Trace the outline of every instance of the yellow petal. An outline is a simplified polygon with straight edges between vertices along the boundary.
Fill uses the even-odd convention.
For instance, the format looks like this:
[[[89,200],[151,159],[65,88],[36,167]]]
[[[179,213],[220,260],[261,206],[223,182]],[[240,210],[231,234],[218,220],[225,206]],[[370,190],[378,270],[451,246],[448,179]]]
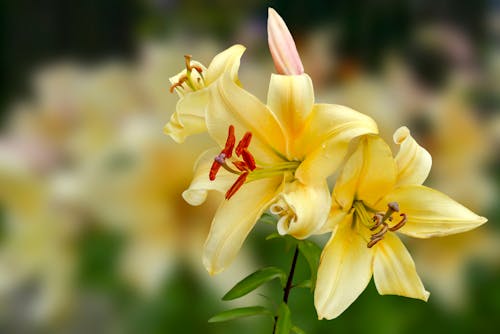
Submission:
[[[400,127],[394,134],[393,139],[396,144],[400,145],[400,149],[395,159],[398,170],[397,185],[410,184],[417,184],[419,185],[423,183],[429,174],[432,164],[432,159],[430,154],[413,139],[408,128],[406,127]]]
[[[227,72],[213,87],[210,92],[210,102],[207,109],[207,127],[210,134],[217,142],[222,147],[224,147],[229,126],[234,125],[237,139],[242,137],[246,131],[250,131],[253,135],[249,150],[255,157],[258,162],[274,162],[280,160],[279,152],[285,153],[285,138],[280,125],[276,118],[265,105],[262,104],[257,98],[238,86],[231,79]]]
[[[395,189],[384,198],[380,203],[386,203],[395,201],[399,203],[400,212],[407,213],[408,221],[399,231],[412,237],[425,238],[437,236],[443,236],[468,231],[481,225],[487,221],[487,219],[476,214],[444,194],[428,187],[417,185],[405,185]]]
[[[314,99],[314,93],[311,79],[307,74],[297,75],[282,75],[272,74],[269,88],[267,105],[271,111],[275,114],[278,119],[283,126],[288,139],[291,144],[292,140],[299,134],[304,126],[306,119],[313,109]],[[294,157],[289,155],[289,159]],[[294,147],[289,147],[289,150]],[[290,152],[292,155],[294,152]]]
[[[343,160],[348,149],[349,143],[355,137],[369,133],[378,133],[376,124],[372,119],[365,115],[343,106],[326,104],[316,104],[306,121],[306,125],[301,134],[295,143],[297,155],[299,155],[299,159],[305,159],[297,170],[295,176],[304,183],[316,182],[313,180],[321,180],[334,173]]]
[[[184,142],[185,138],[188,136],[206,131],[205,118],[205,111],[208,103],[209,93],[207,89],[202,89],[202,90],[187,94],[177,102],[176,109],[169,122],[164,126],[164,133],[168,135],[177,142],[180,143]]]
[[[350,208],[354,198],[361,200],[371,206],[387,193],[394,187],[396,176],[396,167],[390,149],[387,145],[380,137],[373,135],[368,135],[361,138],[357,147],[353,154],[349,157],[340,174],[334,189],[334,197],[339,204],[344,208]]]
[[[271,213],[281,215],[277,225],[278,232],[282,235],[288,234],[298,239],[304,239],[313,234],[317,234],[323,229],[329,214],[331,202],[331,198],[326,179],[320,184],[312,186],[303,184],[297,181],[285,185],[285,189],[281,193],[277,202],[271,206]]]
[[[215,180],[213,181],[209,180],[209,172],[215,156],[219,155],[219,149],[213,148],[215,149],[210,149],[202,153],[195,164],[194,171],[194,176],[189,188],[182,193],[183,198],[191,205],[196,206],[201,205],[206,199],[209,190],[215,190],[224,193],[228,190],[235,181],[237,177],[237,175],[232,174],[222,168],[219,171]]]
[[[366,245],[366,241],[351,227],[352,217],[350,213],[340,225],[325,247],[321,256],[314,297],[316,310],[318,314],[318,318],[334,319],[338,316],[351,305],[366,287],[370,280],[372,272],[371,270],[372,252]]]
[[[429,294],[425,289],[416,271],[415,265],[411,256],[399,238],[392,233],[387,233],[384,238],[373,247],[375,252],[373,264],[373,269],[374,281],[378,291],[382,295],[390,294],[419,299],[427,301]]]
[[[227,71],[230,75],[233,81],[238,82],[238,71],[241,57],[246,49],[244,46],[238,44],[234,45],[215,56],[209,66],[206,72],[205,77],[205,83],[207,86],[216,81],[220,77]]]
[[[208,272],[212,275],[216,274],[222,271],[233,261],[247,236],[260,216],[274,198],[281,187],[282,181],[282,177],[275,177],[254,181],[246,184],[229,200],[225,200],[218,209],[212,223],[208,237],[205,244],[205,248],[203,258],[203,262]]]

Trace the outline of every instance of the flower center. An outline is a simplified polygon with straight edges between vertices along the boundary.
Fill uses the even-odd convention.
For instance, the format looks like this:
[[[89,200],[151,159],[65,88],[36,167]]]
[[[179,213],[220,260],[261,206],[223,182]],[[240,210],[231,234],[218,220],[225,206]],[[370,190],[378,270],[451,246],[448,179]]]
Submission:
[[[235,182],[226,192],[225,198],[229,200],[241,187],[244,183],[278,175],[288,172],[294,172],[301,163],[298,161],[287,161],[276,163],[271,166],[267,166],[257,167],[255,159],[249,149],[252,137],[252,132],[246,132],[243,137],[238,143],[235,149],[234,148],[236,141],[234,131],[234,126],[230,125],[228,129],[228,135],[226,141],[225,146],[221,151],[214,159],[209,174],[209,179],[213,182],[216,178],[217,174],[221,167],[233,174],[239,175]],[[236,156],[237,157],[233,157],[233,149]],[[232,165],[231,167],[228,163],[228,160]]]
[[[186,68],[179,77],[177,82],[171,85],[170,92],[172,93],[176,90],[183,94],[187,92],[193,92],[205,87],[205,80],[203,74],[203,68],[199,65],[191,62],[191,55],[185,55],[185,62]]]
[[[368,249],[372,247],[385,237],[384,236],[388,231],[395,232],[404,226],[407,221],[407,216],[404,212],[400,214],[401,220],[390,228],[388,223],[393,221],[392,214],[399,212],[399,204],[396,202],[392,202],[388,203],[386,212],[375,212],[371,217],[368,212],[373,212],[375,211],[365,206],[362,201],[357,200],[353,204],[356,216],[366,228],[373,232],[367,244]]]
[[[288,230],[291,224],[297,222],[297,216],[293,207],[290,206],[287,202],[280,198],[276,203],[272,204],[269,209],[272,214],[280,216],[277,224],[279,233],[283,235],[286,234],[286,230]]]

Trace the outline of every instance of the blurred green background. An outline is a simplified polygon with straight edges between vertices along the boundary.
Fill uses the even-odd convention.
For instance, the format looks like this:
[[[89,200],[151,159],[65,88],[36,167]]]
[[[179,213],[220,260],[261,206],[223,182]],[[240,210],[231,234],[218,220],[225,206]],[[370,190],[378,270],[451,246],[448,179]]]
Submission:
[[[23,1],[1,2],[2,60],[0,174],[0,333],[272,333],[272,319],[257,317],[210,325],[206,320],[217,312],[236,306],[275,305],[282,299],[278,281],[234,304],[219,299],[235,283],[258,268],[274,264],[288,269],[293,253],[279,240],[264,241],[272,227],[258,226],[231,268],[219,276],[209,277],[201,265],[201,250],[218,198],[193,209],[183,202],[180,194],[189,185],[192,167],[197,155],[210,145],[205,137],[192,138],[180,146],[161,133],[175,108],[176,98],[168,92],[169,77],[181,71],[186,53],[207,65],[215,54],[237,42],[248,46],[239,72],[244,87],[264,100],[272,65],[267,46],[267,7],[274,7],[287,23],[295,39],[306,70],[314,81],[317,101],[344,104],[375,117],[387,142],[399,125],[407,125],[433,156],[434,164],[428,184],[450,195],[490,221],[485,226],[464,235],[430,240],[405,240],[430,295],[429,303],[393,296],[379,296],[372,284],[350,308],[334,321],[317,321],[311,294],[305,289],[293,289],[289,300],[294,323],[309,333],[498,333],[500,306],[500,209],[497,201],[500,182],[500,5],[499,1],[347,1],[228,1],[125,0]],[[297,279],[308,277],[307,264],[299,257]]]

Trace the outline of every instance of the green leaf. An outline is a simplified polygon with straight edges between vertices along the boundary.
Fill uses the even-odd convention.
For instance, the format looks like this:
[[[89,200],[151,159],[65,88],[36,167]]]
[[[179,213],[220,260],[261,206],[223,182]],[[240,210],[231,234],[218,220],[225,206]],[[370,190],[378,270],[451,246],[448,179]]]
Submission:
[[[273,232],[273,233],[269,235],[265,238],[266,242],[268,240],[277,239],[275,238],[280,238],[284,237],[282,236],[277,232]]]
[[[286,279],[287,275],[282,269],[275,267],[266,267],[255,272],[246,277],[238,283],[229,291],[221,298],[224,300],[232,300],[243,296],[254,290],[263,284],[278,277],[281,281],[282,285],[285,284]]]
[[[300,328],[296,326],[294,326],[291,328],[292,332],[293,332],[297,334],[306,334],[306,332]]]
[[[260,223],[264,223],[269,224],[275,226],[277,223],[277,217],[274,215],[266,212],[262,214],[262,215],[258,221]]]
[[[282,302],[278,309],[278,316],[275,333],[278,334],[289,334],[292,326],[291,321],[291,314],[288,305]]]
[[[236,319],[244,317],[259,315],[268,315],[272,317],[272,312],[264,307],[260,306],[255,306],[251,307],[247,307],[237,308],[221,312],[215,315],[208,320],[209,323],[222,322]]]
[[[320,256],[322,251],[320,247],[315,243],[311,241],[307,240],[302,240],[304,241],[299,242],[299,250],[306,260],[309,266],[311,274],[311,289],[313,289],[316,281],[316,277],[319,264]]]
[[[294,285],[293,287],[296,288],[305,288],[312,289],[312,281],[310,280],[305,280],[299,283]]]

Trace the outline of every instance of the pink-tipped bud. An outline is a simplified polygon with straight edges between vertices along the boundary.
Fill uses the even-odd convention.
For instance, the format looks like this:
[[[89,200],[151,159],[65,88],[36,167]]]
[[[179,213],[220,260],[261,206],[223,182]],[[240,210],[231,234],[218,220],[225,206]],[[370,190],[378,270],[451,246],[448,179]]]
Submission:
[[[295,43],[284,21],[274,9],[269,8],[268,13],[268,42],[270,51],[278,74],[291,75],[299,75],[304,73],[304,69],[301,60],[297,51]]]

